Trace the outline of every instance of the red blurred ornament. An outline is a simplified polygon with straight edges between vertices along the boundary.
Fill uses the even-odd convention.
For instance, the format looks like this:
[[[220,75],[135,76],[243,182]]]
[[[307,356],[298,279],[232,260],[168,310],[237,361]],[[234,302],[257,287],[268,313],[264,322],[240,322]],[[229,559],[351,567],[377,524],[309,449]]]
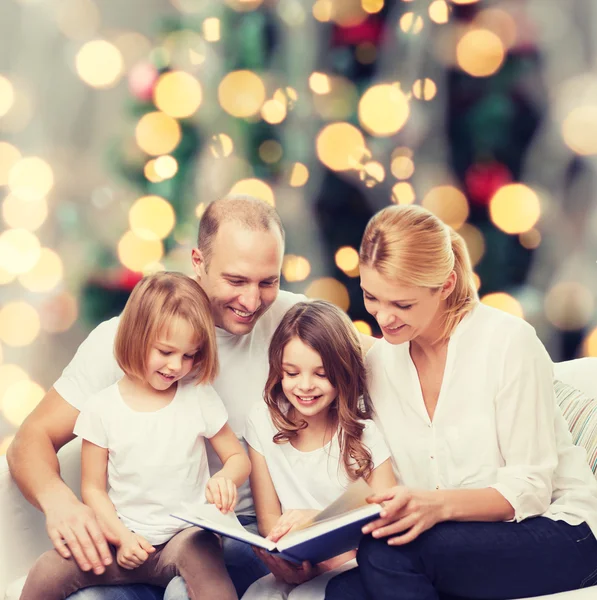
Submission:
[[[132,68],[128,77],[128,86],[130,91],[137,100],[144,102],[148,102],[152,100],[154,88],[159,74],[154,65],[149,62],[144,61],[139,63]]]
[[[496,191],[504,185],[512,181],[512,175],[506,166],[496,161],[486,163],[480,163],[474,164],[467,169],[465,176],[465,183],[469,198],[478,204],[487,205]]]
[[[372,43],[376,48],[379,44],[383,31],[383,25],[380,20],[372,17],[369,17],[361,23],[357,25],[347,26],[335,26],[333,31],[332,42],[332,46],[338,46],[357,45],[366,42]]]

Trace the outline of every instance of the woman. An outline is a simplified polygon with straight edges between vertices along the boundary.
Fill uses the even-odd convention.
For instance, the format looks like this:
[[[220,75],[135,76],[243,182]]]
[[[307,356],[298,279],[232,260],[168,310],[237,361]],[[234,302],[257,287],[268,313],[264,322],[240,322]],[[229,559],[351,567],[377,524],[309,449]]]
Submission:
[[[453,596],[481,600],[528,597],[590,586],[597,583],[597,484],[586,462],[584,450],[573,446],[565,421],[555,405],[551,360],[529,323],[478,303],[469,258],[462,238],[425,209],[415,206],[390,206],[374,216],[367,226],[360,251],[360,273],[366,308],[378,321],[384,337],[367,355],[370,377],[370,390],[378,426],[382,429],[392,453],[400,485],[369,499],[386,503],[380,519],[364,527],[365,536],[357,554],[360,570],[348,572],[331,581],[325,593],[328,599],[373,597],[377,599],[430,600]]]

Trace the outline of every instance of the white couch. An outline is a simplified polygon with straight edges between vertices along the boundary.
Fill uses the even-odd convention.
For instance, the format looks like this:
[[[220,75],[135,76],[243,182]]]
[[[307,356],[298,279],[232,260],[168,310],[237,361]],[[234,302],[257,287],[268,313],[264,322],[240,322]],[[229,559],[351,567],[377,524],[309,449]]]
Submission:
[[[17,600],[20,588],[10,584],[25,575],[36,558],[51,546],[45,530],[44,520],[41,514],[24,499],[11,479],[5,457],[0,457],[0,597],[9,600]],[[592,397],[597,398],[597,358],[585,358],[556,364],[555,369],[556,378],[581,390]],[[68,485],[79,494],[80,466],[80,443],[74,440],[59,452],[62,476]],[[597,600],[597,587],[541,597],[542,600]],[[8,586],[12,589],[7,593]]]

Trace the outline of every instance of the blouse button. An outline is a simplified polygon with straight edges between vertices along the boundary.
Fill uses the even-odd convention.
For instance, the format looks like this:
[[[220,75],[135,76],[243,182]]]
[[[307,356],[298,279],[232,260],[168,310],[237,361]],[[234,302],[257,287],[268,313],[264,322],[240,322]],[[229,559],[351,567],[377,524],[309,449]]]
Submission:
[[[438,490],[440,489],[440,487],[438,484],[435,489]]]

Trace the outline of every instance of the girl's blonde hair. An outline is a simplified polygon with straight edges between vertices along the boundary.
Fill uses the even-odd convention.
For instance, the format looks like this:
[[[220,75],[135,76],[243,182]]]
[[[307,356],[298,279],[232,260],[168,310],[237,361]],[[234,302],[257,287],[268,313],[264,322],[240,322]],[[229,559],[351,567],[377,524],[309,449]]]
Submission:
[[[212,383],[218,372],[218,363],[215,330],[209,299],[199,284],[194,280],[181,273],[169,272],[160,272],[143,278],[134,288],[121,315],[114,346],[114,353],[119,366],[129,377],[144,381],[150,349],[160,334],[167,330],[174,318],[184,319],[193,330],[198,348],[193,361],[193,367],[187,377],[197,383]]]
[[[415,205],[388,206],[373,216],[366,227],[360,247],[360,263],[376,270],[385,278],[405,286],[424,287],[434,291],[440,290],[453,270],[457,278],[454,290],[447,299],[440,339],[448,339],[461,318],[479,302],[468,251],[462,237],[425,208]]]
[[[338,438],[343,464],[350,479],[368,478],[373,468],[371,453],[361,442],[364,425],[361,420],[371,418],[371,406],[366,385],[366,375],[359,338],[353,324],[344,312],[328,301],[298,302],[286,313],[273,335],[269,349],[269,373],[264,394],[273,422],[278,432],[272,440],[278,444],[287,443],[297,436],[298,431],[307,427],[307,423],[289,411],[290,404],[283,392],[281,382],[284,375],[282,367],[284,348],[295,336],[320,355],[327,379],[335,387],[338,395],[330,407],[337,413]]]

